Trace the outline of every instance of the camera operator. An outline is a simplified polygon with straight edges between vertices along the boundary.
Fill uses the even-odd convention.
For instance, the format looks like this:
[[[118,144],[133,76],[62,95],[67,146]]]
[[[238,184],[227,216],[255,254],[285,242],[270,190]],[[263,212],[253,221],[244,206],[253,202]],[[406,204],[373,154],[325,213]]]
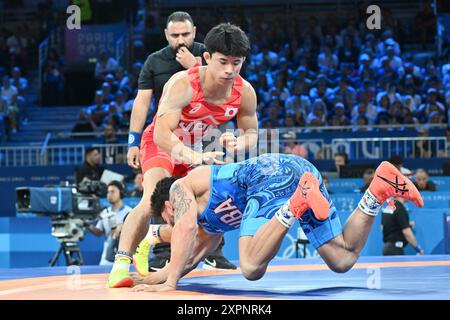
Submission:
[[[132,209],[130,206],[124,205],[122,200],[124,195],[124,187],[122,183],[118,181],[111,181],[107,187],[107,200],[111,205],[103,210],[100,215],[100,219],[95,226],[88,224],[85,225],[91,232],[97,236],[105,235],[106,238],[101,258],[100,265],[112,265],[114,261],[115,251],[117,248],[119,238],[122,226],[125,219],[128,214]]]
[[[76,176],[76,184],[79,185],[82,181],[87,179],[93,181],[99,181],[105,169],[105,167],[101,165],[101,155],[99,149],[94,147],[86,148],[85,155],[85,160],[84,164],[77,169],[75,174]]]

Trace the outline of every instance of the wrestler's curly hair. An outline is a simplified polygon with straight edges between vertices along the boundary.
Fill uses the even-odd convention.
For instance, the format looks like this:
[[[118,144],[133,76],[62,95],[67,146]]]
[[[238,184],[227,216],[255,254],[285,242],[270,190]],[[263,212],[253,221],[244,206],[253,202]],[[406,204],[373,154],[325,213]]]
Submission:
[[[152,215],[156,217],[160,217],[164,209],[164,203],[169,200],[169,192],[171,187],[174,182],[181,177],[166,177],[161,180],[157,183],[154,191],[151,197],[151,205]]]

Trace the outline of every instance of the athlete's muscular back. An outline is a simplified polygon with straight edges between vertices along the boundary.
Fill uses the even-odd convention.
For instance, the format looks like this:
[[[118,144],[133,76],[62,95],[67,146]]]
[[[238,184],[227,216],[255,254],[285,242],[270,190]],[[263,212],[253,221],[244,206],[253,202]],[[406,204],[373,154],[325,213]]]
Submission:
[[[175,183],[182,183],[184,187],[191,191],[195,197],[197,204],[198,211],[196,215],[200,215],[205,209],[208,204],[209,199],[210,195],[210,184],[211,166],[200,166],[191,171],[188,175],[176,181]]]

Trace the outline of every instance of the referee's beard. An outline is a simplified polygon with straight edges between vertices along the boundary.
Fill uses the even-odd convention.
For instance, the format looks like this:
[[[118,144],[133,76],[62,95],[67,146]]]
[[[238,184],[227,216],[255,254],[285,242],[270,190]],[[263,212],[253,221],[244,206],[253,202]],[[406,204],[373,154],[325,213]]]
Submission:
[[[175,56],[178,52],[178,50],[182,47],[186,47],[192,54],[192,50],[193,44],[190,46],[189,47],[184,44],[182,44],[178,46],[174,49],[172,46],[171,48]]]

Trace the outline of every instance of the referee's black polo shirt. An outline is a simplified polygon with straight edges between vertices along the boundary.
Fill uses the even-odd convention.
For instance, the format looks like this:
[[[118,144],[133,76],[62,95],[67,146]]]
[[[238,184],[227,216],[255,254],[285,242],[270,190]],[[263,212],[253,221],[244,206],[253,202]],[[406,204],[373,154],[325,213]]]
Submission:
[[[139,76],[138,89],[141,90],[152,89],[155,99],[157,105],[162,94],[163,88],[165,84],[173,74],[186,69],[176,61],[175,51],[169,46],[166,47],[149,55],[143,67]],[[205,45],[194,41],[191,52],[195,57],[203,57],[203,53],[205,50]]]
[[[404,247],[408,243],[402,232],[403,229],[410,227],[409,221],[409,217],[406,209],[404,205],[399,201],[395,201],[395,205],[396,209],[393,213],[382,212],[382,217],[381,221],[383,226],[383,242],[386,243],[388,242],[393,243],[401,241]]]

